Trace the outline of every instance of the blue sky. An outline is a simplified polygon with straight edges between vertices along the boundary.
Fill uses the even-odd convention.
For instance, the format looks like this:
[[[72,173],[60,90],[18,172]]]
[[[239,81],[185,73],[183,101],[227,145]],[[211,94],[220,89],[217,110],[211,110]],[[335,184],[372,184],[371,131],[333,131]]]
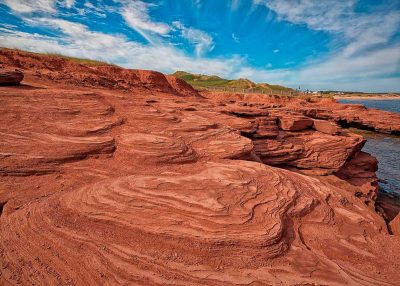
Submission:
[[[0,46],[13,47],[39,52],[59,53],[71,56],[98,59],[130,68],[151,69],[169,73],[179,70],[197,73],[214,74],[227,78],[240,78],[245,77],[257,82],[265,82],[315,90],[326,90],[393,91],[400,92],[400,0],[161,0],[157,1],[111,0],[104,1],[88,0],[0,0]]]

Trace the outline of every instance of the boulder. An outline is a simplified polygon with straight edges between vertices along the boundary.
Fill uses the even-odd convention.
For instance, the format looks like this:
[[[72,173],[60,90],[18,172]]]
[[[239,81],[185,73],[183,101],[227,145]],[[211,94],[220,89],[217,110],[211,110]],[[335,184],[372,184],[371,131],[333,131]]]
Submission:
[[[17,70],[0,70],[0,85],[6,86],[7,85],[19,85],[22,80],[23,80],[24,76],[24,75],[21,71]]]

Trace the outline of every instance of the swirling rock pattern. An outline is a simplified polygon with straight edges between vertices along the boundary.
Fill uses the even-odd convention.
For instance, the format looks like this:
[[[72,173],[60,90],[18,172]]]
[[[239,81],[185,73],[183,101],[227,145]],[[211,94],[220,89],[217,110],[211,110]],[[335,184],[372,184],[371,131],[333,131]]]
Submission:
[[[374,190],[365,188],[375,179],[376,161],[368,154],[360,152],[365,139],[338,129],[330,133],[331,122],[321,124],[325,132],[316,131],[307,117],[306,129],[279,127],[279,119],[289,114],[288,123],[294,118],[304,119],[304,114],[296,113],[297,103],[288,99],[255,97],[256,103],[249,103],[246,96],[206,98],[180,82],[156,72],[124,70],[113,66],[90,68],[59,59],[44,65],[44,58],[15,53],[17,55],[0,53],[0,57],[12,67],[24,68],[24,86],[0,87],[0,285],[323,285],[395,285],[399,280],[400,240],[389,234],[384,219],[373,210]],[[86,79],[75,86],[70,84],[80,79]],[[64,79],[69,68],[72,78]],[[392,230],[396,231],[397,220],[392,223]],[[103,75],[111,71],[113,75],[107,78]]]
[[[274,283],[281,281],[294,281],[301,276],[303,283],[314,282],[333,284],[359,283],[364,285],[385,284],[383,280],[371,277],[360,277],[349,261],[334,261],[346,253],[360,260],[378,255],[371,249],[365,250],[363,231],[378,233],[382,226],[374,221],[374,214],[360,211],[357,206],[361,204],[349,196],[342,196],[339,190],[329,188],[316,180],[256,163],[243,161],[226,161],[195,165],[190,171],[162,173],[158,175],[136,175],[101,181],[70,192],[64,192],[33,203],[9,214],[2,221],[2,241],[12,255],[7,256],[9,268],[19,265],[16,281],[40,282],[46,284],[67,283],[80,285],[85,284],[114,283],[164,284],[213,284],[218,285],[251,283],[255,282]],[[340,232],[340,228],[349,227],[356,222],[358,226],[338,241],[329,238],[331,232]],[[15,239],[20,236],[30,238],[29,242]],[[333,204],[339,197],[343,204]],[[315,225],[322,233],[315,233]],[[79,261],[80,272],[75,264]],[[340,222],[340,226],[335,226],[335,222]],[[306,257],[300,258],[302,251]],[[324,245],[331,249],[331,254]]]
[[[125,133],[119,136],[119,144],[123,145],[128,150],[126,151],[144,159],[154,160],[158,162],[169,162],[178,163],[191,162],[195,161],[197,156],[194,150],[183,141],[178,138],[174,138],[171,136],[167,136],[144,133]]]

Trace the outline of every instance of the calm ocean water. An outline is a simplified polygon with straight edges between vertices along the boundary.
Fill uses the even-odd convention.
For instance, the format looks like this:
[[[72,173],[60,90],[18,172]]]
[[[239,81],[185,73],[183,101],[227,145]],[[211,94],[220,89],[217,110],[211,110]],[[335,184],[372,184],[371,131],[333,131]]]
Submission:
[[[348,100],[339,100],[339,102],[353,104],[361,104],[367,107],[367,108],[371,108],[384,110],[392,112],[400,112],[400,99],[392,100],[355,100],[352,99]]]
[[[362,135],[368,140],[363,149],[363,150],[373,155],[378,159],[379,163],[378,177],[386,183],[380,183],[383,190],[387,192],[400,194],[400,137],[389,136],[382,134],[378,134],[371,132],[363,132]],[[394,112],[400,112],[400,100],[340,100],[340,102],[345,103],[363,104],[365,107],[384,110]]]

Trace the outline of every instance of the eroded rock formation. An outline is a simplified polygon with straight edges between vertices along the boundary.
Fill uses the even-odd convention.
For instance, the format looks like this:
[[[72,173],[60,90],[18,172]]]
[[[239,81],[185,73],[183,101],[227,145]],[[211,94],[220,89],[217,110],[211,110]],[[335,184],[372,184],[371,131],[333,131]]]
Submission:
[[[253,101],[240,95],[220,95],[200,94],[182,82],[155,72],[130,70],[109,66],[91,68],[61,59],[50,60],[45,57],[19,52],[1,51],[0,58],[3,63],[23,69],[25,86],[0,88],[0,210],[0,284],[73,285],[129,284],[142,285],[393,285],[400,281],[400,239],[389,234],[385,220],[373,209],[376,187],[376,159],[360,150],[365,142],[361,136],[349,133],[331,122],[298,110],[299,103],[291,99],[258,97]]]
[[[24,76],[22,72],[18,70],[10,70],[4,69],[0,67],[0,86],[6,86],[15,85],[19,85],[23,79]]]

